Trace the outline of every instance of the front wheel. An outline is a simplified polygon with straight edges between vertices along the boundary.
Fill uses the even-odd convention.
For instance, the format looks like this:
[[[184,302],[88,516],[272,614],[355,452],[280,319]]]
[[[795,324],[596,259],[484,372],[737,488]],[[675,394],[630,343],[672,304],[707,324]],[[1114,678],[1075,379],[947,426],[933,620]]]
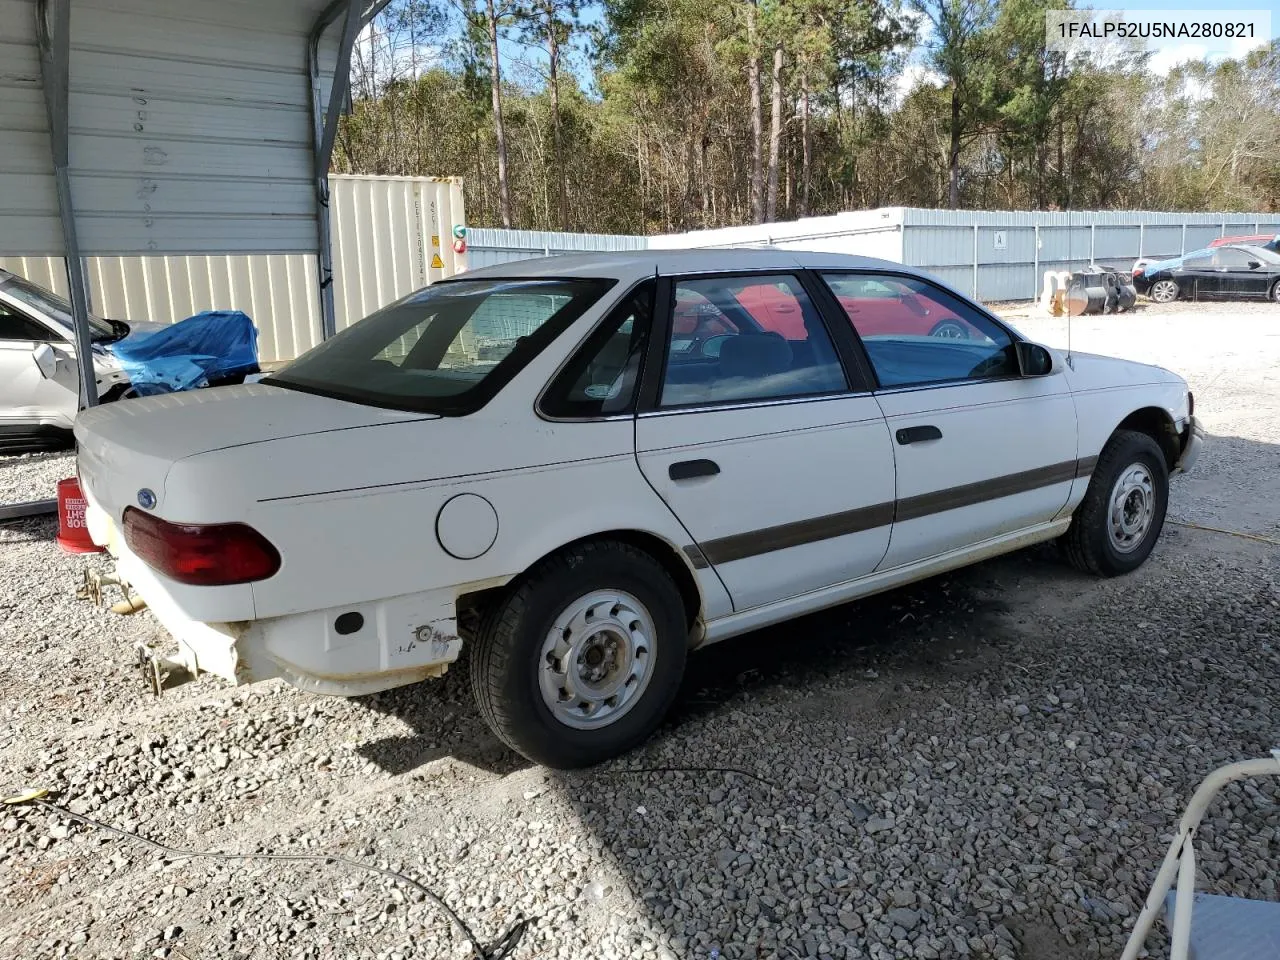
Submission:
[[[681,595],[671,577],[655,559],[635,547],[611,540],[576,545],[538,564],[483,616],[470,652],[473,693],[484,718],[501,740],[530,760],[560,769],[588,766],[621,754],[646,739],[660,723],[677,691],[686,661],[688,632]]]
[[[1178,284],[1172,280],[1165,279],[1156,281],[1150,288],[1150,298],[1157,303],[1170,303],[1177,299],[1179,294]]]
[[[1272,286],[1269,293],[1269,299],[1273,302],[1280,303],[1280,280],[1277,280]]]
[[[1062,542],[1067,558],[1080,570],[1102,576],[1116,576],[1136,570],[1152,552],[1162,530],[1168,503],[1168,468],[1163,451],[1150,435],[1136,431],[1120,430],[1112,436],[1099,457],[1083,500],[1077,508]]]

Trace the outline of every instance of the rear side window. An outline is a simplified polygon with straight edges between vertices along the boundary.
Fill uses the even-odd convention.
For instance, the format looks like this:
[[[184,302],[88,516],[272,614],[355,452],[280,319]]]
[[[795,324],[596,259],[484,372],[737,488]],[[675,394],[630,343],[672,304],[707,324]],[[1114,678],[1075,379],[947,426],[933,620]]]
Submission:
[[[660,405],[666,407],[776,399],[844,391],[849,387],[833,344],[819,314],[797,277],[788,275],[691,278],[680,280],[675,283],[672,332],[666,353]]]
[[[292,362],[263,382],[360,403],[456,416],[478,409],[549,343],[604,295],[615,280],[587,278],[581,279],[481,279],[442,282],[420,290],[358,322]]]
[[[634,408],[639,376],[652,321],[655,283],[649,279],[631,292],[617,305],[554,379],[543,398],[541,409],[548,416],[563,418],[594,418],[628,413]]]

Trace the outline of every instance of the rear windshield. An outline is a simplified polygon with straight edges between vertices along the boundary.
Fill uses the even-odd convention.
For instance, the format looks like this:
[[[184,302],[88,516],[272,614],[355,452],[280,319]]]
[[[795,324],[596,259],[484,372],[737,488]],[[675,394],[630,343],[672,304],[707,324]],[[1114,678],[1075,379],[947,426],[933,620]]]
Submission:
[[[458,416],[479,408],[572,322],[599,300],[615,280],[593,279],[495,279],[448,281],[420,290],[372,314],[295,360],[262,382],[376,406]]]

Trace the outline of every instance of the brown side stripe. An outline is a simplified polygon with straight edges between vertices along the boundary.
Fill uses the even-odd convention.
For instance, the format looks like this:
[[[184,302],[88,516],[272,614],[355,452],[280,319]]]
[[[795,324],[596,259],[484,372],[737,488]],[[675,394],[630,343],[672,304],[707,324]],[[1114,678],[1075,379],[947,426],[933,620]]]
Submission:
[[[893,520],[893,503],[884,503],[871,506],[716,539],[702,544],[702,554],[712,564],[718,564],[863,531],[887,525]]]
[[[693,566],[698,569],[885,526],[891,523],[916,519],[1088,476],[1096,466],[1097,457],[1088,457],[903,499],[893,503],[885,503],[729,536],[683,548]]]
[[[695,569],[704,569],[709,568],[710,564],[700,548],[695,544],[683,548],[690,562]]]
[[[1079,464],[1075,460],[1066,462],[902,499],[898,501],[894,520],[901,522],[1008,496],[1075,479]]]

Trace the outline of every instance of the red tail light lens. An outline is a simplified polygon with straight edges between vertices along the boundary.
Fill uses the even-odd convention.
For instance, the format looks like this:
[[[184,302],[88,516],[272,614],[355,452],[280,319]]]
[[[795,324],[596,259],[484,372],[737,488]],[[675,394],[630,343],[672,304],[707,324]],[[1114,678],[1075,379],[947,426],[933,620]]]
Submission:
[[[123,524],[125,541],[136,555],[159,573],[184,584],[206,586],[232,585],[262,580],[274,575],[281,567],[281,558],[275,547],[253,528],[239,523],[204,525],[174,524],[129,506],[124,513]]]

